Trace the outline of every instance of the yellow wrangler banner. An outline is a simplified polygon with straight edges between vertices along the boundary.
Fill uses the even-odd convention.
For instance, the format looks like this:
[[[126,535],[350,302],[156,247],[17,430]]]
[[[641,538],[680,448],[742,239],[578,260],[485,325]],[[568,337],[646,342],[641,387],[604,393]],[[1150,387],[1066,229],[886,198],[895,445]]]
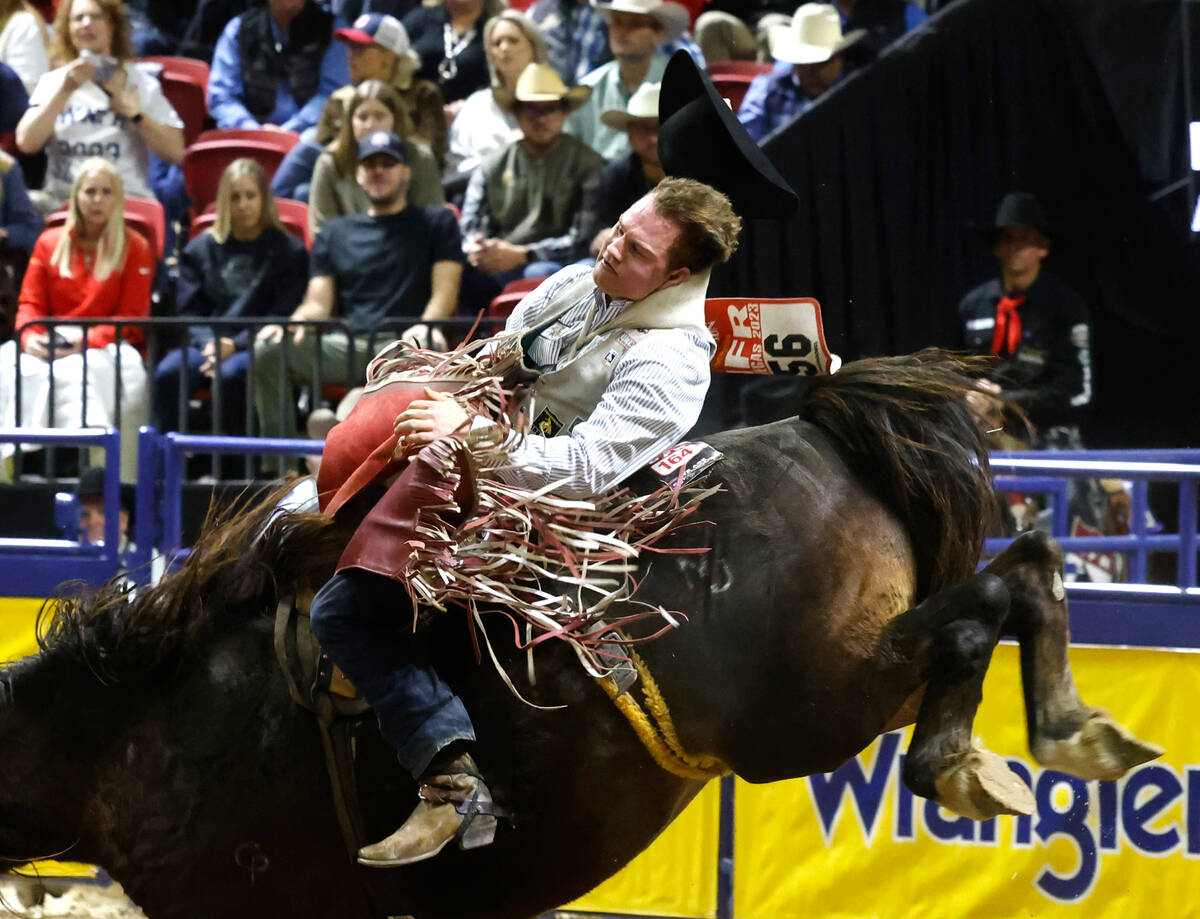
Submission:
[[[37,614],[44,601],[40,599],[16,598],[0,598],[0,662],[13,661],[36,652],[35,627]]]
[[[1073,669],[1084,700],[1107,707],[1138,735],[1168,747],[1165,758],[1139,767],[1119,782],[1088,783],[1036,767],[1027,749],[1016,647],[1002,644],[995,653],[976,727],[988,747],[1005,756],[1034,789],[1038,813],[1028,818],[1003,817],[983,824],[957,817],[909,793],[899,778],[909,731],[886,735],[835,773],[765,786],[737,783],[734,890],[736,919],[1012,919],[1016,917],[1099,919],[1157,916],[1169,918],[1200,915],[1200,735],[1193,723],[1200,659],[1193,653],[1097,648],[1072,649]],[[697,878],[716,876],[715,851],[699,828],[674,836],[670,830],[627,869],[571,907],[596,911],[701,917],[715,915],[712,899],[696,908]]]

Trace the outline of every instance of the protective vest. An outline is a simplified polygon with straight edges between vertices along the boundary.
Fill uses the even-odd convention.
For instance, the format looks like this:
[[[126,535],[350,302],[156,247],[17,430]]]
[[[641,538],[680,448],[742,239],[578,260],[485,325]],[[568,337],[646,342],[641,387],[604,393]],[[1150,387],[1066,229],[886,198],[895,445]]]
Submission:
[[[636,344],[657,330],[690,328],[712,341],[705,322],[704,304],[710,273],[705,270],[679,285],[658,291],[630,306],[604,325],[584,333],[576,341],[567,360],[552,370],[540,373],[523,365],[522,371],[531,380],[517,406],[532,422],[530,433],[549,436],[570,432],[576,424],[588,417],[599,403],[623,357]],[[602,296],[589,274],[584,274],[561,294],[566,305],[541,321],[526,333],[523,340],[530,343],[536,335],[550,326],[591,291],[593,296]]]
[[[318,91],[323,56],[331,40],[333,17],[314,2],[307,2],[288,29],[287,43],[277,51],[268,8],[264,5],[253,7],[243,14],[237,38],[242,71],[243,102],[252,115],[261,122],[268,118],[275,109],[278,84],[283,81],[298,108],[308,102]]]

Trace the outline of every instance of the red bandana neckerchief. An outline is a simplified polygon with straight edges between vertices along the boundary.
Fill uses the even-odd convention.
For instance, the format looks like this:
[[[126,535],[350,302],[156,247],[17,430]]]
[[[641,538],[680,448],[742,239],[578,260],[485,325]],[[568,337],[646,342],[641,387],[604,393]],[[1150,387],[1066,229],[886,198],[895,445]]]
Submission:
[[[1020,346],[1022,330],[1018,309],[1025,301],[1025,295],[1014,297],[1002,296],[997,305],[994,333],[991,349],[992,354],[1012,354]]]

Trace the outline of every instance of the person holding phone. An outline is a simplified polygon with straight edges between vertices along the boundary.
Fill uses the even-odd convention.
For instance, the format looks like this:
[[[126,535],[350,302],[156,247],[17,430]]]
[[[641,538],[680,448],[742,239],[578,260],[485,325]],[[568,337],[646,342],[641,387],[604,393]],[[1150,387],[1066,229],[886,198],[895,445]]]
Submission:
[[[65,203],[82,164],[91,157],[101,156],[115,164],[128,196],[154,198],[148,175],[150,153],[171,164],[181,164],[184,152],[182,121],[164,96],[157,77],[134,65],[129,26],[120,0],[62,0],[55,17],[52,59],[65,63],[40,78],[16,131],[17,146],[28,155],[47,148],[48,164],[44,188],[30,195],[38,207],[46,214]]]
[[[38,325],[44,319],[128,319],[148,316],[154,260],[148,241],[125,225],[123,183],[113,163],[98,157],[82,162],[73,185],[66,225],[48,229],[38,238],[21,288],[16,323],[20,352],[18,365],[17,340],[0,345],[0,426],[121,427],[126,436],[122,437],[122,478],[132,481],[136,466],[136,430],[147,420],[148,378],[139,347],[144,337],[138,327],[126,327],[118,334],[115,326]],[[14,368],[21,373],[20,411],[17,415]],[[12,446],[0,444],[0,459],[12,452]]]

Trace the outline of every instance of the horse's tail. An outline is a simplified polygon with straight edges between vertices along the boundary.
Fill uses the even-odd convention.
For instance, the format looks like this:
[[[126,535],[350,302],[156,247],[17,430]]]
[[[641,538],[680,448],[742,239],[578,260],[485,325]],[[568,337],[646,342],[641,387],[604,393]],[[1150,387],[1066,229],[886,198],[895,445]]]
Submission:
[[[974,572],[986,533],[996,509],[984,438],[969,410],[966,395],[988,362],[931,348],[912,355],[866,359],[849,363],[833,375],[813,378],[801,404],[800,417],[820,426],[834,441],[855,471],[909,527],[918,566],[918,596],[923,597]]]

